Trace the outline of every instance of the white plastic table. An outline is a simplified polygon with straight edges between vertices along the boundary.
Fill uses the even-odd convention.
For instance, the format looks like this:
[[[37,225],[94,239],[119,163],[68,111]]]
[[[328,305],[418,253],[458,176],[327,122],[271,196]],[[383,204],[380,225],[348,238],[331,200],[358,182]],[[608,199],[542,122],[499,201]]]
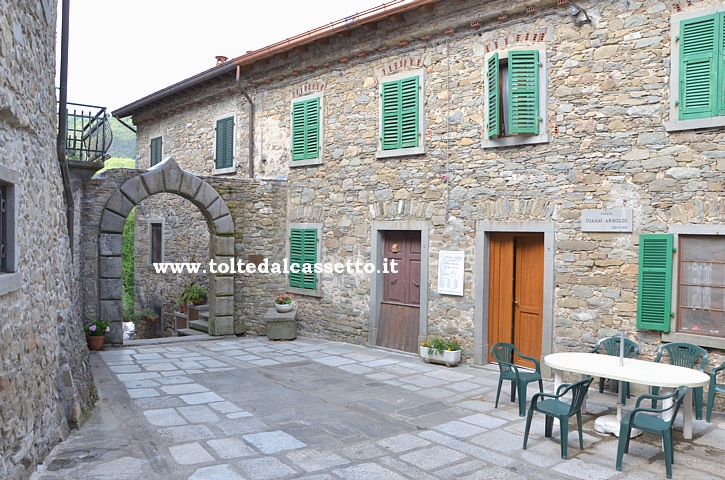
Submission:
[[[596,377],[601,377],[643,385],[676,388],[682,385],[690,387],[683,401],[683,436],[687,439],[692,439],[692,388],[707,385],[709,381],[709,375],[694,369],[667,364],[628,358],[624,358],[621,366],[619,356],[613,356],[594,353],[572,352],[561,352],[548,355],[544,358],[544,363],[554,370],[555,384],[555,390],[562,382],[562,371],[566,371]]]

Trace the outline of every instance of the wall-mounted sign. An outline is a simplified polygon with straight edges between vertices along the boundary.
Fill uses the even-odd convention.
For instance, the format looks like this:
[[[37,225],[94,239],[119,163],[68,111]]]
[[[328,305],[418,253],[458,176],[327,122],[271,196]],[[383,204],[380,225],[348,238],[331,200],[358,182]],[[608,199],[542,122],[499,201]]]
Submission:
[[[463,296],[464,284],[464,251],[439,251],[438,279],[438,293],[441,294]]]
[[[632,208],[624,208],[622,209],[586,210],[582,210],[581,221],[581,230],[584,232],[633,232]]]

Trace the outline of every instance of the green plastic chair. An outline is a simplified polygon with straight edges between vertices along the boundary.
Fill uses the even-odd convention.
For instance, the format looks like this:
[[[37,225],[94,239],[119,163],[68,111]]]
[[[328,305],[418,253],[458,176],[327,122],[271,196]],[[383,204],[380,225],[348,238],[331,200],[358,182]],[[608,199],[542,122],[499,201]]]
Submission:
[[[523,418],[526,414],[526,393],[528,383],[538,381],[539,391],[543,393],[543,385],[539,363],[537,359],[521,354],[514,345],[509,343],[500,342],[495,344],[491,348],[491,353],[493,358],[498,364],[500,372],[495,404],[496,409],[498,405],[503,380],[511,381],[511,401],[515,403],[517,389],[519,398],[519,415]],[[535,371],[513,364],[514,356],[533,361],[535,367]]]
[[[709,424],[711,421],[711,416],[716,392],[717,393],[725,393],[725,384],[717,384],[716,379],[718,373],[725,369],[725,359],[719,367],[714,368],[709,372],[710,378],[706,416],[706,420]]]
[[[579,448],[583,451],[582,422],[582,405],[594,377],[589,377],[573,384],[563,384],[559,386],[556,394],[536,393],[532,399],[526,423],[523,445],[523,449],[526,449],[531,424],[534,411],[546,414],[545,425],[545,437],[550,438],[552,434],[553,422],[554,417],[558,418],[560,424],[561,444],[561,459],[567,459],[568,430],[568,423],[571,416],[576,415],[579,438]],[[572,393],[571,403],[564,402],[559,399],[570,392]]]
[[[621,339],[622,338],[616,336],[614,337],[609,337],[598,340],[590,353],[597,353],[600,348],[603,346],[609,356],[619,356]],[[633,358],[638,354],[639,348],[638,344],[629,339],[625,338],[624,341],[624,356],[627,358]],[[626,405],[626,399],[629,395],[629,382],[620,382],[621,404]],[[599,392],[603,394],[604,381],[605,379],[600,377],[599,382]]]
[[[708,355],[706,350],[698,346],[684,342],[675,342],[671,343],[660,345],[654,362],[659,362],[666,351],[670,364],[690,368],[696,369],[703,372],[708,360]],[[704,392],[704,387],[694,387],[693,392],[695,403],[695,413],[697,421],[702,419],[702,408]],[[659,387],[653,386],[651,391],[654,396],[659,395]],[[652,400],[652,409],[657,407],[656,400]],[[697,361],[700,360],[699,367]]]
[[[678,411],[689,388],[681,386],[668,395],[642,395],[638,399],[634,410],[626,414],[621,420],[616,463],[616,470],[621,472],[623,454],[628,452],[631,432],[632,428],[656,434],[662,437],[666,467],[667,478],[672,479],[672,465],[674,461],[672,439],[672,430]],[[642,402],[649,399],[655,402],[672,397],[673,402],[671,406],[660,409],[639,407]],[[672,410],[672,416],[670,420],[664,420],[660,414]]]

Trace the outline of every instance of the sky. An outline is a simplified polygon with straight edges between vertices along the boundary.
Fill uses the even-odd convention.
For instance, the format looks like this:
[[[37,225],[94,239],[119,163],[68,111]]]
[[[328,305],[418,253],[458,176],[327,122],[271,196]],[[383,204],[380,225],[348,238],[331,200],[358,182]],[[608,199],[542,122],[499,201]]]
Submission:
[[[68,102],[104,106],[111,111],[213,67],[218,54],[234,58],[285,39],[390,1],[386,0],[100,0],[70,0],[68,75]],[[58,4],[57,69],[59,73],[61,0]]]

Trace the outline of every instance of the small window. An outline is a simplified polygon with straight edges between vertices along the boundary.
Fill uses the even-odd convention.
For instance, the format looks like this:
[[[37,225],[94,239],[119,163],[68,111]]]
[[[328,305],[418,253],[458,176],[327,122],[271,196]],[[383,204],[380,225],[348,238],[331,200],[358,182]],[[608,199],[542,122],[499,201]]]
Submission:
[[[423,136],[424,126],[423,93],[423,73],[406,73],[391,76],[380,84],[380,142],[377,157],[381,158],[425,153]]]
[[[4,184],[0,184],[0,273],[8,272],[8,266],[7,255],[9,250],[8,241],[8,215],[9,211],[7,197],[7,186]]]
[[[158,263],[163,261],[163,231],[161,223],[151,223],[151,234],[150,251],[151,263]]]
[[[215,161],[215,165],[216,173],[233,173],[234,163],[234,120],[234,116],[218,119],[216,123]]]
[[[319,93],[296,100],[292,105],[292,111],[291,160],[290,167],[309,165],[320,164],[322,157],[322,102]]]
[[[502,52],[495,52],[486,59],[486,131],[483,147],[507,146],[548,142],[548,135],[545,128],[547,118],[545,68],[545,50],[513,50]]]
[[[678,332],[712,336],[725,336],[725,237],[716,235],[690,236],[679,235],[679,239],[678,312],[676,316]]]
[[[725,50],[725,11],[714,9],[688,12],[672,16],[672,31],[671,52],[672,56],[670,121],[665,123],[666,130],[671,131],[725,126]]]
[[[319,271],[315,271],[315,266],[320,260],[321,224],[291,224],[289,231],[289,260],[288,291],[295,293],[316,296],[320,296],[319,279]]]
[[[151,139],[150,148],[150,166],[153,166],[161,162],[163,152],[162,147],[163,149],[162,137],[156,137]]]
[[[17,267],[18,254],[17,249],[17,206],[18,184],[20,177],[19,172],[0,165],[0,296],[17,290],[22,287],[21,275]]]

